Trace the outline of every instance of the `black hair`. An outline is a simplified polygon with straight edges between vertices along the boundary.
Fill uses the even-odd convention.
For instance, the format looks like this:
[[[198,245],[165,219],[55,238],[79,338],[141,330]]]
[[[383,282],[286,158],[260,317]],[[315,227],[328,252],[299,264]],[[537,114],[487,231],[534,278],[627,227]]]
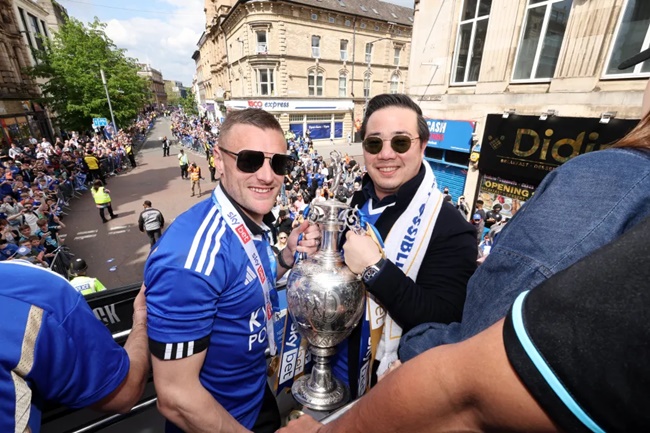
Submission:
[[[413,110],[417,115],[417,119],[418,135],[421,142],[427,142],[430,135],[429,129],[420,107],[408,96],[404,94],[381,94],[374,97],[369,101],[360,130],[361,137],[365,139],[367,124],[368,120],[373,113],[379,110],[390,107],[400,107]]]

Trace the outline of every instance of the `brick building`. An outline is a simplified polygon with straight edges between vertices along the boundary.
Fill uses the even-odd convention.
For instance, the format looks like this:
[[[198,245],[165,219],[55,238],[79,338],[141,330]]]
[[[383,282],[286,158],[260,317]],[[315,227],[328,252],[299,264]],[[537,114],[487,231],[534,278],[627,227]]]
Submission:
[[[151,103],[159,107],[167,106],[167,94],[165,90],[165,85],[162,73],[148,64],[138,64],[139,70],[137,74],[145,78],[149,81]]]

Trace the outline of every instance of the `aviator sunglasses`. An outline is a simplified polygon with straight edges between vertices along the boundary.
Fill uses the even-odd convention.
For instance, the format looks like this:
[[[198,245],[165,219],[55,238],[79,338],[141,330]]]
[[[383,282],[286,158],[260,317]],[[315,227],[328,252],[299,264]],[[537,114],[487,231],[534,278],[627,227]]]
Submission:
[[[293,168],[294,162],[293,158],[291,156],[283,154],[275,154],[271,157],[267,156],[261,151],[243,150],[237,153],[228,150],[222,147],[218,148],[223,152],[234,157],[236,160],[236,167],[241,171],[245,173],[255,173],[263,166],[265,158],[269,160],[272,169],[276,175],[282,176],[289,173],[289,171]]]
[[[400,154],[406,153],[410,149],[412,141],[420,138],[418,137],[412,138],[406,135],[395,135],[390,140],[391,147],[396,152]],[[380,153],[383,147],[383,144],[385,140],[378,136],[370,136],[365,139],[362,144],[365,151],[374,155]]]

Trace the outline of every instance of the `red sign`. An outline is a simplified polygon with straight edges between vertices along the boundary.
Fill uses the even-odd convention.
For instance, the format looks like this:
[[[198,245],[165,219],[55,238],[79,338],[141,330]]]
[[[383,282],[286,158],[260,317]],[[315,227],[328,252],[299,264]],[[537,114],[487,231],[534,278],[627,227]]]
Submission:
[[[264,284],[266,279],[265,276],[265,275],[262,265],[258,266],[257,271],[259,277],[262,284]]]
[[[248,103],[249,108],[259,108],[261,109],[263,105],[263,102],[261,101],[249,100]]]
[[[234,229],[244,244],[248,243],[251,239],[246,228],[243,224],[241,224]]]

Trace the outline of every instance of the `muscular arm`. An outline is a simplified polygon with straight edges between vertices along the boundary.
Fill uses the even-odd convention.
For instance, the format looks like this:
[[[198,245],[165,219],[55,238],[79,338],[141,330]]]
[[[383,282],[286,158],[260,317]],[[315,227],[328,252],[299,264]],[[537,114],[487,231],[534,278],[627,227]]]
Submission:
[[[175,360],[161,360],[152,356],[152,362],[154,373],[154,382],[158,397],[158,408],[162,415],[184,431],[188,433],[241,433],[249,431],[242,426],[218,403],[199,381],[199,373],[203,365],[207,351],[203,351],[186,358]]]
[[[355,433],[381,433],[398,432],[421,433],[460,431],[491,431],[550,432],[558,430],[527,391],[510,365],[505,352],[502,335],[503,320],[470,340],[453,345],[442,346],[428,351],[406,363],[379,383],[348,412],[333,423],[320,427],[309,418],[290,424],[288,429],[280,432]]]

